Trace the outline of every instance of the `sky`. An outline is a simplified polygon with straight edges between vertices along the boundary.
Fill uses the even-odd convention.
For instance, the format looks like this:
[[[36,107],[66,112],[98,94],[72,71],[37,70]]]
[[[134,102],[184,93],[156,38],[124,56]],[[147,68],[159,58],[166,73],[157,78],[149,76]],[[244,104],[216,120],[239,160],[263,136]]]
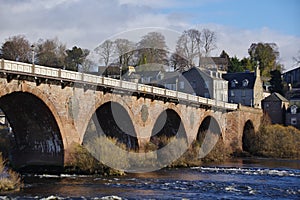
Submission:
[[[106,39],[127,38],[136,42],[140,40],[142,36],[152,31],[158,31],[165,35],[170,51],[174,51],[176,41],[182,32],[191,28],[202,29],[207,28],[215,32],[217,37],[217,48],[210,55],[218,57],[223,49],[232,57],[236,55],[239,59],[248,56],[248,49],[252,43],[264,42],[276,43],[280,54],[279,62],[288,70],[296,67],[293,57],[300,56],[300,0],[175,0],[0,0],[0,43],[3,44],[10,36],[23,35],[32,43],[36,43],[40,39],[50,39],[57,38],[69,48],[76,46],[93,50]]]

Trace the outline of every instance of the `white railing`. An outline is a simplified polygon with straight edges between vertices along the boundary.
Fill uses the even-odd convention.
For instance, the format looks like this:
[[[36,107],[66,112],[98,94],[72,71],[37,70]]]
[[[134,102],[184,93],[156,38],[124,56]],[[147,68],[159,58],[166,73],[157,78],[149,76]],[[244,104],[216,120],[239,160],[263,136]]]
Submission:
[[[221,101],[219,101],[181,92],[161,88],[153,86],[135,83],[126,81],[122,81],[115,79],[88,74],[66,70],[41,66],[18,62],[1,59],[0,70],[8,71],[27,75],[38,76],[56,79],[63,80],[79,82],[83,82],[91,84],[109,86],[128,90],[141,92],[150,94],[175,98],[180,100],[188,101],[192,103],[201,104],[223,108],[231,110],[236,110],[238,107],[238,105]]]

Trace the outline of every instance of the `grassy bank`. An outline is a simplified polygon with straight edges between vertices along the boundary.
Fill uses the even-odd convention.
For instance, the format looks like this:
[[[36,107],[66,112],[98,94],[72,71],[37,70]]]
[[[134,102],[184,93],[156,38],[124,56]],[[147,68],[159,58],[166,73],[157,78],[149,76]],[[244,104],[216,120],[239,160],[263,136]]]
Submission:
[[[281,158],[296,159],[300,159],[300,130],[290,126],[286,127],[281,125],[274,124],[276,125],[265,125],[261,126],[258,132],[249,136],[248,137],[249,147],[248,152],[253,155],[257,156],[273,158]]]
[[[0,154],[0,191],[18,190],[20,189],[22,185],[20,175],[17,173],[9,169],[5,166],[5,162],[3,158],[1,152]]]

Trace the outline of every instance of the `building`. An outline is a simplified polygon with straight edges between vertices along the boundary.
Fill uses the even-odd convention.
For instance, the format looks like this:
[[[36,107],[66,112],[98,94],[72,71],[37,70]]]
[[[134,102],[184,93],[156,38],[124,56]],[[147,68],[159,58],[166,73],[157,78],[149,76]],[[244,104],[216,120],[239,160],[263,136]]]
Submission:
[[[205,68],[212,71],[216,71],[220,73],[226,73],[227,71],[229,62],[227,58],[219,57],[201,57],[200,60],[200,68]]]
[[[274,93],[262,100],[262,106],[264,113],[268,114],[273,124],[285,124],[285,119],[286,109],[287,109],[289,105],[289,101],[284,97],[278,93]]]
[[[290,70],[282,74],[283,78],[284,81],[292,88],[299,88],[300,90],[300,67],[297,67],[297,68]]]
[[[254,72],[244,71],[246,72],[231,73],[223,74],[222,77],[226,80],[228,81],[228,102],[233,103],[241,104],[245,106],[250,106],[256,108],[261,108],[261,102],[263,98],[263,84],[260,75],[260,71],[258,67]]]
[[[300,129],[300,107],[295,104],[293,105],[292,105],[287,109],[286,114],[286,118],[285,123],[286,125],[290,125],[295,127],[299,129]]]
[[[217,100],[221,101],[228,102],[228,81],[227,81],[222,78],[222,74],[217,71],[214,71],[197,67],[193,67],[186,71],[182,73],[182,74],[185,79],[187,83],[185,83],[185,88],[189,88],[193,90],[193,92],[195,95],[203,97]]]

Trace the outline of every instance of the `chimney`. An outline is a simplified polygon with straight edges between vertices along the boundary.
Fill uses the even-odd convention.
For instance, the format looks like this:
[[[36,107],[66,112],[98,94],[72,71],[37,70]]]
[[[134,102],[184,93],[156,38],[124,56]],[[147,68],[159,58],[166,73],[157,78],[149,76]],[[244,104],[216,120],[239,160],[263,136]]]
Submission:
[[[255,71],[255,77],[260,77],[260,72],[259,65],[257,65]]]

